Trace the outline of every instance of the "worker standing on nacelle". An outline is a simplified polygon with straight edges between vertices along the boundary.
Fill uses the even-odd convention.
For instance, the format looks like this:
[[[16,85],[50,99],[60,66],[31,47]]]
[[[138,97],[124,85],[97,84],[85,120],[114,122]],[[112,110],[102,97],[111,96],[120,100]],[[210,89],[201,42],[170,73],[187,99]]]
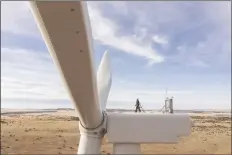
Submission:
[[[138,111],[141,112],[140,106],[141,107],[139,100],[138,98],[135,105],[136,108],[135,111],[136,112]]]

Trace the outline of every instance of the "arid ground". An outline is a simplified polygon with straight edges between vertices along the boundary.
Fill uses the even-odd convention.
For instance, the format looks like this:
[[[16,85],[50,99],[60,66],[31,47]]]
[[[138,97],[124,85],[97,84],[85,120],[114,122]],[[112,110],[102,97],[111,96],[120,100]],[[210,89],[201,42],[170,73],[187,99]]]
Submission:
[[[64,112],[58,112],[55,114],[50,113],[40,114],[25,114],[3,115],[1,117],[1,154],[76,154],[80,136],[78,128],[78,119],[73,116],[66,116]],[[142,153],[147,154],[231,154],[231,118],[227,116],[223,116],[219,117],[201,114],[191,116],[192,120],[195,124],[192,128],[191,135],[180,139],[179,143],[175,144],[142,144]],[[110,154],[112,151],[112,144],[108,144],[106,138],[102,141],[102,154]]]

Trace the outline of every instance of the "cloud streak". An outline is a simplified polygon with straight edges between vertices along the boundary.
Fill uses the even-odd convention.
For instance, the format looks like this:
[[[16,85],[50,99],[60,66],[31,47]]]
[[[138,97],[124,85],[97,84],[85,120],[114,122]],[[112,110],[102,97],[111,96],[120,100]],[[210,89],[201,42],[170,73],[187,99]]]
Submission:
[[[90,5],[89,5],[88,9],[89,9],[90,20],[91,22],[93,35],[94,39],[98,40],[99,41],[103,44],[110,46],[124,52],[135,55],[139,56],[144,57],[154,62],[159,62],[157,63],[164,61],[164,58],[153,49],[150,44],[137,40],[132,36],[125,36],[118,34],[119,28],[119,26],[115,23],[109,19],[108,19],[101,15],[100,9],[98,9]]]
[[[114,10],[110,7],[110,13],[108,8],[110,5],[114,7],[116,4],[113,2],[98,4],[106,17],[109,18],[114,18],[117,23],[127,23],[123,25],[130,26],[130,30],[146,28],[145,40],[149,43],[152,39],[156,43],[161,43],[167,42],[160,38],[165,35],[168,39],[168,46],[164,48],[158,48],[155,44],[153,47],[157,53],[161,53],[166,61],[163,63],[175,63],[183,65],[199,67],[211,67],[220,66],[224,67],[230,65],[231,47],[231,2],[225,1],[223,2],[146,2],[148,3],[140,2],[123,2],[123,10],[126,10],[124,15],[120,14],[121,9]],[[124,33],[128,31],[127,27],[120,27],[120,31]],[[186,48],[180,52],[177,48],[181,46]],[[129,32],[133,34],[133,31]]]

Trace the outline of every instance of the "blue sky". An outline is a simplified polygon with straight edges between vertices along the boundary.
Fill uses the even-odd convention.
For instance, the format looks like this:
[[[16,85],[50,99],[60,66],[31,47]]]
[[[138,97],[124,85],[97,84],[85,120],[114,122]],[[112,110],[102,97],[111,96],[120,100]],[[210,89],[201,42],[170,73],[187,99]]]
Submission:
[[[88,2],[88,6],[94,42],[94,50],[96,69],[105,50],[109,51],[112,67],[113,80],[112,87],[109,98],[108,108],[133,108],[136,98],[139,98],[145,109],[155,109],[160,108],[164,105],[165,89],[168,86],[168,94],[174,97],[174,108],[179,109],[231,109],[231,2],[222,2],[218,1],[206,2],[138,2],[131,2],[119,1],[109,2],[105,1],[103,2]],[[39,32],[36,24],[31,13],[27,2],[6,2],[1,2],[1,74],[1,89],[2,107],[27,108],[73,107],[67,93],[63,87],[60,78]]]

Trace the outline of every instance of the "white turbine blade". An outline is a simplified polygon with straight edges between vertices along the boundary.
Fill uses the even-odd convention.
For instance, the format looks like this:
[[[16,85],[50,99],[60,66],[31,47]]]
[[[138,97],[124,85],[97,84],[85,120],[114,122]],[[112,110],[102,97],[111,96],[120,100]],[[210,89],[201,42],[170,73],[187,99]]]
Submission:
[[[53,2],[51,1],[30,1],[32,12],[35,18],[46,44],[55,64],[59,70],[59,72],[69,93],[77,111],[82,125],[88,128],[92,128],[96,127],[101,123],[102,119],[102,113],[99,104],[97,90],[96,75],[93,64],[92,52],[93,52],[92,38],[86,3],[87,2],[81,1]]]
[[[111,75],[110,62],[108,54],[108,50],[107,52],[106,50],[103,56],[100,64],[99,67],[97,74],[97,75],[98,93],[100,105],[101,105],[101,108],[103,111],[107,109],[106,108],[107,99],[109,95],[110,90],[112,81]]]

